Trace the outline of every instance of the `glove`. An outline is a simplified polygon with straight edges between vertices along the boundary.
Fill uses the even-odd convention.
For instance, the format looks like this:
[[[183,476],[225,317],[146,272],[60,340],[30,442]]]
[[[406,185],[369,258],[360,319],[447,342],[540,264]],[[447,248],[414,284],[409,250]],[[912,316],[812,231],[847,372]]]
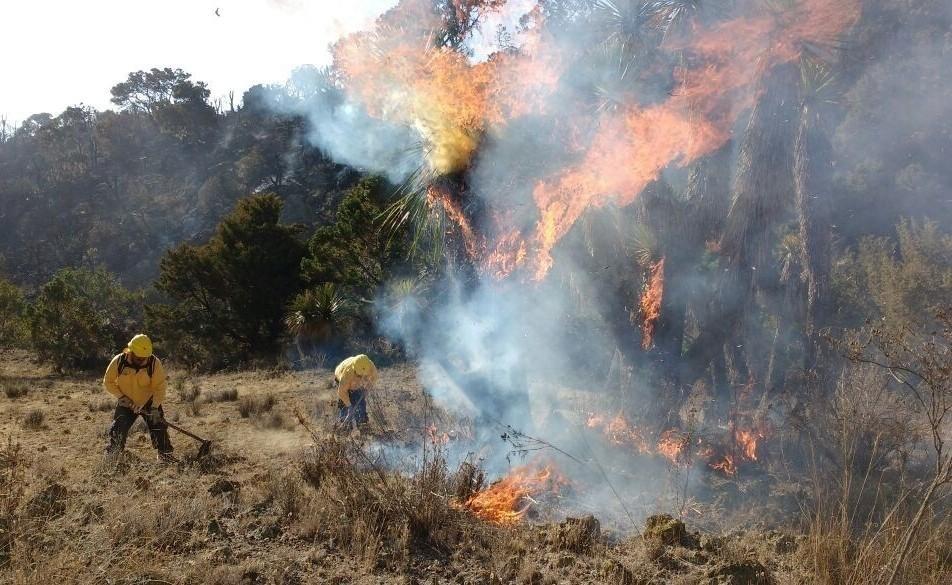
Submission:
[[[124,407],[129,408],[134,410],[137,408],[130,398],[124,395],[118,399],[118,405]]]

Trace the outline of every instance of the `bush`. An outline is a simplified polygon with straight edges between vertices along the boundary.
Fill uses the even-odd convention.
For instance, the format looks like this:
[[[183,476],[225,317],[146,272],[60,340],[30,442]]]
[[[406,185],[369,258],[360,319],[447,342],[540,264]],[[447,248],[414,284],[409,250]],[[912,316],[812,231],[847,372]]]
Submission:
[[[26,342],[28,329],[26,318],[26,304],[22,294],[18,287],[0,278],[0,346],[20,346]]]
[[[31,344],[38,357],[61,371],[103,368],[110,358],[125,345],[137,328],[139,317],[137,311],[143,295],[127,291],[113,276],[104,270],[64,269],[56,274],[41,290],[28,312]]]
[[[116,399],[109,396],[100,396],[89,401],[88,407],[91,412],[101,412],[112,411],[116,406]]]
[[[942,232],[935,222],[918,223],[904,220],[896,228],[897,240],[879,237],[863,237],[855,251],[849,251],[835,263],[832,277],[833,291],[841,314],[838,319],[845,325],[860,325],[867,319],[881,317],[897,325],[911,325],[919,322],[924,315],[932,314],[944,300],[952,298],[952,235]]]
[[[287,302],[300,288],[299,271],[305,248],[297,236],[298,228],[281,224],[279,220],[283,204],[276,195],[256,195],[240,200],[234,211],[221,222],[216,233],[206,245],[183,245],[168,252],[162,260],[156,288],[173,302],[165,305],[152,305],[148,309],[150,327],[178,360],[190,366],[211,369],[245,362],[256,357],[277,356],[284,329],[284,315]],[[213,354],[207,347],[216,347]]]
[[[232,402],[238,400],[239,394],[237,389],[227,389],[213,392],[207,395],[207,402]]]
[[[197,383],[189,382],[182,378],[175,380],[173,387],[180,401],[184,403],[191,403],[197,400],[201,393],[201,388]]]
[[[32,409],[25,414],[22,421],[23,427],[28,430],[37,430],[41,429],[46,416],[43,411],[38,409]]]
[[[246,396],[241,399],[238,406],[239,412],[242,418],[247,418],[253,415],[257,415],[266,412],[270,412],[276,403],[276,400],[273,395],[269,394],[263,397],[261,396]]]

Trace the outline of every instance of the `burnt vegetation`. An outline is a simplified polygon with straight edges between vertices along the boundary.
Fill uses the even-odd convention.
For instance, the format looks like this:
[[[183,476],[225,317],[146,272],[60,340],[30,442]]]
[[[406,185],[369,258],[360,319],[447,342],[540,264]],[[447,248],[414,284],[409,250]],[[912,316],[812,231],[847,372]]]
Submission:
[[[571,71],[551,82],[558,97],[597,121],[685,101],[721,125],[722,140],[690,157],[685,146],[653,171],[623,159],[648,177],[640,190],[590,199],[557,238],[536,230],[569,217],[568,204],[547,217],[542,190],[583,174],[590,157],[561,143],[600,141],[542,108],[499,125],[459,123],[446,146],[432,127],[392,161],[409,171],[361,166],[323,136],[318,112],[332,112],[359,93],[349,46],[337,45],[333,67],[298,69],[286,86],[256,86],[226,105],[184,70],[136,71],[112,88],[114,111],[77,106],[0,127],[0,347],[23,349],[61,374],[97,373],[134,332],[149,331],[162,358],[196,378],[175,377],[170,393],[193,420],[222,407],[271,434],[305,428],[312,444],[288,466],[259,473],[249,488],[219,478],[206,495],[175,494],[165,486],[135,515],[120,515],[120,501],[91,502],[52,482],[44,487],[26,477],[29,462],[13,440],[0,449],[0,569],[25,584],[85,571],[75,560],[89,554],[101,562],[97,579],[137,573],[150,582],[302,582],[308,574],[336,580],[335,562],[355,574],[479,583],[660,583],[944,584],[952,573],[952,436],[952,165],[952,83],[935,72],[948,70],[952,11],[942,0],[858,2],[857,16],[831,38],[804,37],[752,82],[718,100],[684,97],[692,73],[723,66],[689,41],[697,31],[721,31],[750,13],[786,33],[806,10],[835,0],[780,2],[543,0],[510,31],[499,29],[494,65],[522,55],[511,34],[537,31],[572,40],[559,56]],[[373,408],[367,437],[331,435],[268,391],[201,390],[200,377],[215,372],[325,370],[350,353],[370,353],[380,365],[427,362],[441,373],[436,389],[459,388],[476,410],[450,432],[452,417],[418,420],[409,439]],[[474,58],[471,36],[505,1],[412,3],[437,23],[425,38],[427,65]],[[531,459],[540,453],[562,460],[567,478],[554,472],[492,482],[499,458]],[[279,541],[307,543],[309,558],[290,558],[283,573],[249,553],[236,560],[232,548]],[[388,35],[413,29],[413,13],[396,10],[368,37],[374,59],[391,48]],[[534,345],[551,340],[558,356],[488,375],[472,364],[506,362],[513,336],[526,363],[545,353]],[[147,575],[113,552],[144,538],[157,570]],[[41,393],[20,379],[1,377],[7,409]],[[454,444],[495,440],[498,453],[458,464]],[[49,423],[43,410],[23,407],[16,411],[18,429],[37,434]],[[128,480],[138,467],[119,461],[99,469],[105,479]],[[530,387],[545,394],[545,423],[531,421]],[[199,553],[201,561],[175,573],[167,561]],[[500,495],[493,514],[481,515],[479,494]],[[387,458],[388,451],[421,453],[411,464]],[[418,129],[404,111],[384,125]],[[88,401],[90,415],[111,410],[112,401]],[[123,493],[150,493],[142,476]],[[475,361],[468,352],[480,342],[491,348]],[[480,312],[500,308],[502,326]],[[204,480],[216,469],[184,468]],[[597,486],[595,504],[576,493]],[[639,495],[664,484],[664,494],[652,499]],[[751,530],[711,536],[738,523]],[[453,327],[475,321],[487,331]],[[471,300],[474,311],[447,309]]]

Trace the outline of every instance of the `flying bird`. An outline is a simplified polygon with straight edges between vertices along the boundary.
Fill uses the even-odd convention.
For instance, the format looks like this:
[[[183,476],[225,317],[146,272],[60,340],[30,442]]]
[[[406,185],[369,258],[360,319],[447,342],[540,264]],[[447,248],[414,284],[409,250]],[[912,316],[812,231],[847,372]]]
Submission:
[[[219,17],[221,16],[220,12],[220,8],[216,8],[214,14]]]

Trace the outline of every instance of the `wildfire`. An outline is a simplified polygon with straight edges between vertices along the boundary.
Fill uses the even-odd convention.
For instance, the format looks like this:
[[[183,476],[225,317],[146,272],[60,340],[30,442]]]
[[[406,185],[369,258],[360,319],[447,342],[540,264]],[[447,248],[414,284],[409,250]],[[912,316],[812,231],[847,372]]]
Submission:
[[[538,222],[527,230],[505,225],[487,245],[487,265],[503,268],[488,271],[504,277],[525,263],[534,279],[542,279],[552,265],[551,250],[588,208],[630,203],[668,164],[686,165],[724,145],[739,116],[756,100],[765,71],[798,58],[804,45],[825,43],[835,38],[858,18],[860,0],[800,0],[787,11],[756,10],[753,15],[694,29],[688,38],[670,38],[663,48],[683,53],[685,65],[675,71],[676,87],[667,100],[647,106],[631,103],[598,112],[582,107],[560,122],[574,129],[569,147],[577,162],[535,179],[533,198],[538,209]],[[416,129],[423,143],[430,168],[441,175],[467,169],[483,137],[519,118],[546,112],[568,68],[579,61],[546,30],[543,13],[535,7],[523,16],[531,25],[519,50],[498,52],[476,64],[459,52],[438,45],[432,33],[441,26],[440,17],[426,0],[404,0],[380,18],[372,30],[348,35],[334,47],[335,64],[345,90],[379,119]],[[469,11],[521,11],[532,4],[495,0],[458,0],[453,3],[459,20],[464,22]],[[525,241],[515,242],[513,234],[518,232]]]
[[[682,433],[672,429],[662,432],[658,441],[657,448],[659,453],[673,463],[681,463],[686,453],[686,449],[690,442],[688,437]]]
[[[483,246],[481,241],[473,229],[469,220],[458,203],[445,188],[435,185],[430,185],[427,189],[427,199],[431,207],[439,206],[447,217],[459,227],[464,246],[470,258],[477,258]]]
[[[640,453],[646,454],[651,452],[649,445],[640,430],[629,423],[622,413],[610,418],[605,415],[591,413],[586,422],[587,427],[600,430],[613,445],[631,447]]]
[[[460,507],[469,510],[481,519],[500,524],[514,524],[523,518],[534,502],[533,497],[545,493],[557,494],[568,482],[550,467],[535,468],[530,466],[523,466],[515,469],[506,477],[466,500]]]
[[[647,286],[641,299],[640,306],[643,321],[642,330],[643,335],[642,348],[648,350],[653,344],[653,340],[656,323],[660,316],[664,285],[664,257],[651,267]]]
[[[720,471],[726,475],[732,476],[736,474],[737,469],[732,456],[730,455],[725,455],[721,460],[708,465],[713,469]]]
[[[754,461],[758,460],[757,453],[758,441],[764,437],[763,433],[757,431],[735,430],[734,435],[735,443],[740,450],[740,454],[747,460]]]

